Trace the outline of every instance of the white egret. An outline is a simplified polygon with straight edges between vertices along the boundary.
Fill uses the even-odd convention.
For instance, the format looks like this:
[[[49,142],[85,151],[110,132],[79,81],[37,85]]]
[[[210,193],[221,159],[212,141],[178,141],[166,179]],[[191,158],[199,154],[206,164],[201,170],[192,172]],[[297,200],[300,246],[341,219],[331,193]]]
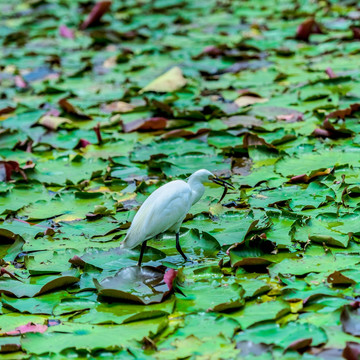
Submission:
[[[224,193],[219,201],[221,201],[225,195],[228,187],[235,189],[231,184],[214,176],[209,170],[201,169],[192,174],[187,181],[179,180],[172,181],[160,187],[149,196],[141,206],[135,216],[124,240],[120,247],[130,249],[142,244],[138,265],[141,265],[144,252],[146,248],[146,244],[148,240],[166,231],[175,232],[176,236],[176,248],[186,262],[187,258],[180,247],[179,238],[179,233],[180,227],[188,212],[192,205],[199,201],[205,192],[204,183],[214,182],[225,187]]]

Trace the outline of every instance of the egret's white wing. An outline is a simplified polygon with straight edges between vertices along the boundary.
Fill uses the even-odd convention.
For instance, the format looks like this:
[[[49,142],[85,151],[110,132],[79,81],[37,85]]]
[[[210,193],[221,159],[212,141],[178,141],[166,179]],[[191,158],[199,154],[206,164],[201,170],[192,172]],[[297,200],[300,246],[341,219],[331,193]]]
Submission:
[[[151,194],[142,205],[135,216],[128,232],[125,238],[122,246],[128,248],[132,248],[153,237],[169,229],[178,222],[183,220],[191,207],[191,189],[187,183],[180,180],[176,180],[164,185]]]

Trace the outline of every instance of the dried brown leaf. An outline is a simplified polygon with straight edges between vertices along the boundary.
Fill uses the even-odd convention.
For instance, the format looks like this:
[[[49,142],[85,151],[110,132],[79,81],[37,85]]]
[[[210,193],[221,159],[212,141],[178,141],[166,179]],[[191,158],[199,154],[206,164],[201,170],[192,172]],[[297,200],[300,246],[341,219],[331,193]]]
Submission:
[[[360,356],[360,344],[356,342],[347,342],[342,354],[343,358],[344,358],[347,360],[359,360]]]
[[[89,116],[84,113],[79,109],[73,105],[65,98],[64,98],[60,100],[59,100],[58,104],[64,111],[70,114],[83,119],[91,119],[91,116]]]
[[[101,1],[95,4],[95,5],[86,19],[81,25],[79,29],[84,30],[98,23],[103,15],[109,10],[112,2],[108,0],[104,0],[106,1]]]
[[[167,119],[162,117],[152,117],[154,118],[142,119],[137,120],[124,124],[123,125],[123,130],[126,134],[127,133],[135,131],[146,131],[161,130],[165,128],[167,123]]]
[[[310,18],[301,23],[297,29],[296,35],[295,38],[299,40],[308,41],[311,34],[321,34],[322,32],[320,28],[318,23],[316,22],[314,18]]]

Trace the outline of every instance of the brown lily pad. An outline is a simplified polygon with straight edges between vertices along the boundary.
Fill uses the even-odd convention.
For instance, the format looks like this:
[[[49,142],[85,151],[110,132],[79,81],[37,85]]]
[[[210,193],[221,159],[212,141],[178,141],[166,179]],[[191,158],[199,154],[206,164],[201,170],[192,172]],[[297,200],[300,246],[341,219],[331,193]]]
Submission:
[[[99,282],[94,278],[94,283],[100,295],[121,300],[125,300],[144,304],[159,303],[163,301],[165,297],[172,291],[169,289],[170,279],[165,276],[165,272],[161,269],[149,266],[141,267],[137,266],[122,268],[115,276],[106,278]],[[173,283],[173,277],[170,282]]]

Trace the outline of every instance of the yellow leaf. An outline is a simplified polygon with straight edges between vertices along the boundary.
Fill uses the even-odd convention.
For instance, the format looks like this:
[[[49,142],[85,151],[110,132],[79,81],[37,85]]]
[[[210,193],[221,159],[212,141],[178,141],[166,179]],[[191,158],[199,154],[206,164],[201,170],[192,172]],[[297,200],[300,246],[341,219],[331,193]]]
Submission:
[[[134,200],[136,198],[137,194],[135,193],[114,193],[113,198],[120,203],[131,200]]]
[[[6,120],[11,114],[6,114],[8,115],[4,115],[0,116],[0,121]]]
[[[88,188],[87,192],[94,193],[99,192],[103,193],[107,192],[109,192],[107,193],[112,192],[108,187],[104,186],[100,186],[100,187],[89,189]]]
[[[62,222],[68,222],[82,220],[82,217],[77,214],[64,214],[57,217],[54,220],[53,218],[53,222],[57,223]]]
[[[304,301],[300,300],[295,302],[290,302],[290,306],[292,314],[293,313],[297,313],[301,310],[303,309],[303,302]]]
[[[66,118],[53,116],[48,115],[44,115],[46,116],[41,117],[38,123],[51,130],[55,130],[61,125],[65,123],[72,123],[72,121]]]
[[[224,207],[219,203],[214,203],[216,204],[212,204],[209,208],[209,212],[214,216],[218,216],[224,212]]]
[[[110,69],[116,66],[117,64],[117,56],[112,56],[108,58],[104,61],[103,66],[105,68]]]
[[[116,101],[109,104],[107,104],[102,107],[105,111],[114,112],[118,112],[125,113],[134,110],[135,106],[129,103],[128,103],[121,101]]]
[[[245,95],[238,98],[234,101],[236,105],[240,106],[238,107],[243,107],[257,103],[263,103],[268,101],[268,99],[254,96]]]
[[[184,77],[180,68],[178,67],[173,67],[168,71],[154,80],[140,91],[140,94],[148,91],[159,92],[172,92],[177,90],[181,88],[186,85],[187,81]]]

